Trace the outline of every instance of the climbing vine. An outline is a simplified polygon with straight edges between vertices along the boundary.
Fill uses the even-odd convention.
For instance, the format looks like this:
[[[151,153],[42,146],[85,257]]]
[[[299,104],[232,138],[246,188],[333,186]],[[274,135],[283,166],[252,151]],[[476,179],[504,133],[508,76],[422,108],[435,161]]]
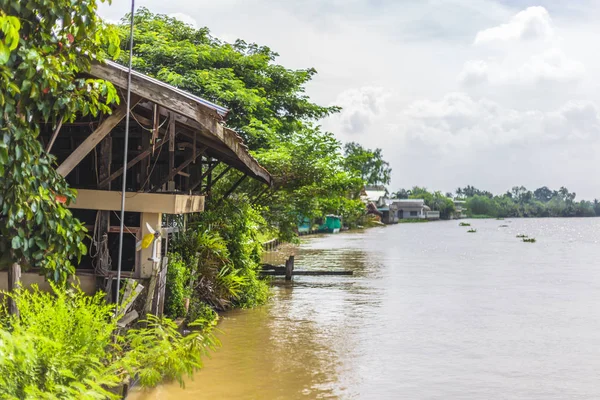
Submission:
[[[74,270],[70,260],[85,255],[86,248],[82,241],[87,233],[84,227],[65,206],[74,200],[76,194],[54,168],[55,159],[45,151],[38,138],[42,125],[48,125],[55,129],[62,122],[72,122],[77,116],[96,115],[110,112],[110,104],[119,102],[115,89],[109,82],[81,77],[89,70],[93,59],[100,60],[107,56],[116,56],[119,50],[119,38],[115,31],[101,22],[96,14],[96,2],[80,0],[0,0],[0,269],[13,262],[39,267],[56,281],[63,280]]]

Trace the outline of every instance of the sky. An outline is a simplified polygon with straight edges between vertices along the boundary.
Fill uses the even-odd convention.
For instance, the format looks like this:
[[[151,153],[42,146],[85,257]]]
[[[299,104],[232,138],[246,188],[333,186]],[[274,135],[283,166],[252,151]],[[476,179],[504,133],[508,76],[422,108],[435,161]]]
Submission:
[[[289,68],[315,67],[319,73],[307,87],[307,93],[318,104],[343,106],[342,112],[319,123],[343,142],[354,141],[370,148],[380,147],[392,168],[391,191],[418,185],[445,192],[469,185],[499,193],[521,184],[532,190],[545,185],[555,189],[565,186],[585,200],[600,197],[600,112],[600,56],[596,50],[599,34],[600,1],[591,0],[257,0],[136,0],[136,7],[143,6],[156,13],[171,15],[197,27],[207,26],[215,37],[231,42],[238,38],[268,46],[280,54],[277,62]],[[131,7],[129,0],[113,0],[110,6],[103,4],[98,8],[102,18],[118,21]]]

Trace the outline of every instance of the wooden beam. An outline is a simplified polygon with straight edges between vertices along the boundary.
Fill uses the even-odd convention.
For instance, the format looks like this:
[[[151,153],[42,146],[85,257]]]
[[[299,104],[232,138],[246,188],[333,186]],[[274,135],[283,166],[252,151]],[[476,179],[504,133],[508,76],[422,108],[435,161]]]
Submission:
[[[163,179],[158,185],[153,188],[150,192],[155,192],[166,183],[170,181],[177,175],[197,158],[201,156],[208,147],[204,146],[203,147],[194,158],[193,156],[184,161],[182,164],[175,169],[172,169],[168,176]]]
[[[269,188],[269,185],[259,192],[259,194],[252,200],[251,204],[256,204],[259,199],[264,195]]]
[[[271,178],[268,172],[249,154],[247,149],[239,135],[229,128],[221,127],[215,132],[208,127],[197,120],[191,115],[176,108],[171,108],[176,112],[175,119],[178,124],[185,127],[193,133],[188,134],[181,132],[185,135],[193,139],[193,135],[202,134],[201,141],[217,153],[219,158],[229,159],[228,164],[238,164],[236,168],[250,172],[252,176],[257,178],[270,185],[271,185]],[[149,105],[145,103],[140,106],[149,109]],[[166,115],[167,110],[161,110],[161,114]],[[151,97],[142,96],[148,99]]]
[[[202,174],[194,184],[190,186],[189,190],[192,191],[196,189],[202,182],[207,175],[211,173],[214,168],[220,163],[218,162],[216,162],[206,171]],[[226,168],[229,169],[230,167]]]
[[[125,116],[127,109],[127,105],[123,101],[113,112],[109,117],[104,120],[92,134],[87,137],[81,145],[77,147],[63,163],[57,168],[57,172],[64,177],[65,177],[88,155],[90,151],[98,145],[98,143],[108,135],[114,127],[118,125]],[[131,109],[139,102],[140,98],[136,96],[132,98]]]
[[[55,141],[62,126],[63,122],[63,118],[61,115],[61,117],[56,128],[53,133],[51,138],[46,149],[46,153],[50,153],[51,150]]]
[[[228,165],[227,168],[220,173],[212,182],[213,186],[229,171],[232,167]]]
[[[150,155],[152,151],[151,146],[130,161],[128,163],[126,167],[128,169],[132,167],[142,160]],[[99,187],[102,187],[123,174],[124,169],[120,168],[104,180],[100,182]],[[168,137],[157,145],[157,149],[161,147],[169,141]]]
[[[151,143],[153,147],[152,149],[152,153],[154,156],[155,147],[154,149],[156,138],[157,140],[159,132],[159,127],[160,115],[158,107],[160,107],[156,104],[154,104],[153,113],[153,126]]]
[[[172,172],[175,167],[174,166],[175,139],[175,121],[173,117],[174,113],[170,113],[169,115],[170,117],[168,133],[169,133],[169,171]]]
[[[239,179],[235,183],[225,194],[218,203],[219,205],[231,195],[247,177],[247,175],[244,175]]]

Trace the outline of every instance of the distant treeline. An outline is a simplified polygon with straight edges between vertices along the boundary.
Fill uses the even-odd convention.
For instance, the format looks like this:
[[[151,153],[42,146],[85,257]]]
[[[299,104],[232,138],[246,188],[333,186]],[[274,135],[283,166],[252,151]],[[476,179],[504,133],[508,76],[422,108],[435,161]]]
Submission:
[[[478,189],[472,186],[456,189],[455,194],[449,193],[444,194],[446,198],[453,198],[454,202],[464,200],[463,208],[467,208],[467,214],[473,216],[508,217],[589,217],[600,216],[600,201],[575,200],[577,194],[562,186],[559,190],[552,190],[545,186],[532,191],[522,186],[516,186],[502,195],[495,195],[488,191]],[[428,190],[415,186],[411,191],[402,189],[392,194],[393,198],[425,198],[426,204],[434,209],[439,200],[431,204],[427,204],[428,197],[433,198],[441,192],[432,192],[431,197],[427,196]]]

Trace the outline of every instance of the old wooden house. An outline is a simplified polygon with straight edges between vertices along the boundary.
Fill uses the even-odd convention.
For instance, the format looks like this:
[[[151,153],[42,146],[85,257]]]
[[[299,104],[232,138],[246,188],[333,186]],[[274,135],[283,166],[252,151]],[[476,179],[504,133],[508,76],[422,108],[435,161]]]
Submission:
[[[57,170],[78,192],[76,203],[70,205],[74,215],[84,222],[90,232],[89,253],[77,268],[77,276],[83,289],[88,293],[100,289],[113,293],[117,267],[122,179],[126,168],[126,204],[122,273],[122,277],[143,280],[150,277],[153,270],[152,247],[137,251],[136,245],[148,232],[147,225],[163,231],[163,239],[168,236],[169,228],[163,225],[163,216],[202,212],[205,204],[205,197],[213,185],[234,169],[242,173],[241,178],[233,180],[229,194],[247,177],[260,181],[267,187],[271,185],[271,176],[249,153],[239,134],[223,125],[229,110],[143,74],[133,72],[131,85],[129,154],[126,166],[123,157],[126,109],[127,68],[112,62],[92,65],[91,76],[112,82],[120,92],[121,103],[113,109],[112,114],[82,119],[54,128],[47,126],[40,138],[48,151],[57,157],[58,165]],[[22,273],[22,284],[27,285],[33,283],[44,285],[44,279],[36,270]],[[0,272],[0,289],[7,288],[7,273]]]

